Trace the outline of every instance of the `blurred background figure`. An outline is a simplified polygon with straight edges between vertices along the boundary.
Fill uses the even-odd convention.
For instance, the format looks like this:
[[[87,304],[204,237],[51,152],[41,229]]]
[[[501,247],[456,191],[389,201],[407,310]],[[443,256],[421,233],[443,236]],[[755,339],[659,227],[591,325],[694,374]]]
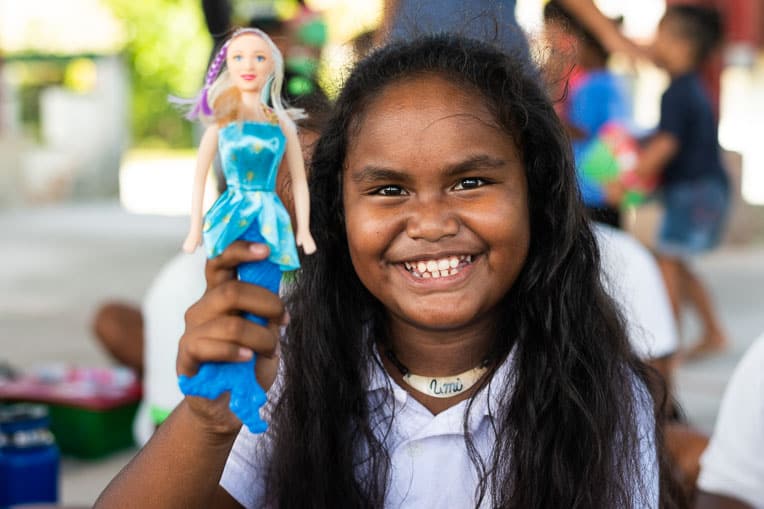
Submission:
[[[441,31],[449,31],[495,43],[506,51],[528,54],[528,45],[525,33],[518,24],[515,12],[517,0],[471,0],[466,2],[455,0],[444,1],[432,0],[385,0],[382,21],[377,37],[378,43],[390,38],[392,40]],[[644,55],[639,47],[621,34],[603,14],[591,0],[560,0],[560,4],[568,8],[570,12],[582,25],[586,26],[609,51],[622,52],[633,57],[640,57]]]
[[[733,372],[723,396],[713,435],[709,446],[701,458],[702,468],[698,482],[699,494],[695,509],[764,509],[764,387],[764,334],[754,342]]]
[[[604,144],[606,130],[620,130],[626,137],[631,126],[631,107],[624,84],[608,67],[609,52],[602,43],[557,0],[551,0],[544,6],[544,26],[545,38],[549,45],[549,55],[545,63],[546,72],[559,114],[569,132],[575,158],[582,198],[593,220],[620,228],[620,203],[610,204],[605,194],[606,190],[595,177],[594,173],[608,171],[596,168],[595,158],[607,148]],[[618,27],[621,20],[612,20],[613,25]]]
[[[627,329],[633,349],[640,359],[652,367],[660,378],[659,383],[665,388],[665,400],[662,404],[663,427],[667,449],[674,469],[673,474],[683,492],[681,496],[688,500],[694,498],[695,484],[700,468],[700,457],[708,442],[707,435],[689,423],[678,405],[674,384],[674,374],[679,344],[677,329],[664,282],[657,263],[652,253],[631,235],[608,225],[600,223],[594,229],[601,253],[602,275],[606,289],[620,307],[627,324]]]
[[[721,160],[716,121],[711,103],[698,75],[700,68],[721,42],[723,30],[719,13],[711,9],[688,5],[670,7],[659,24],[653,47],[654,59],[671,76],[671,83],[661,98],[661,115],[657,131],[642,149],[635,173],[645,181],[659,176],[659,196],[665,208],[665,213],[655,247],[677,320],[680,324],[683,302],[690,302],[699,313],[704,327],[699,341],[686,355],[693,356],[722,349],[728,344],[709,294],[690,266],[691,258],[716,247],[720,240],[728,214],[730,201],[729,181]]]

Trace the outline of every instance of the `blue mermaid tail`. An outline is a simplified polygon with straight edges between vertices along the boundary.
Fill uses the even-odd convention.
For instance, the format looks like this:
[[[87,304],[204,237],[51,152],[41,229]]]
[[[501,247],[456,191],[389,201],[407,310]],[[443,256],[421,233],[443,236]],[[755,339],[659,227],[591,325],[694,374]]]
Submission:
[[[204,363],[193,377],[182,375],[178,378],[181,392],[186,395],[205,397],[214,400],[226,391],[230,392],[229,408],[252,433],[263,433],[267,428],[267,423],[261,419],[259,411],[267,400],[266,394],[256,381],[254,371],[256,355],[247,362],[227,363]],[[268,260],[241,264],[237,270],[239,280],[263,287],[277,294],[282,274],[280,266]],[[242,236],[242,240],[263,243],[263,238],[256,220]],[[264,325],[268,322],[263,318],[246,312],[244,317],[260,325]]]

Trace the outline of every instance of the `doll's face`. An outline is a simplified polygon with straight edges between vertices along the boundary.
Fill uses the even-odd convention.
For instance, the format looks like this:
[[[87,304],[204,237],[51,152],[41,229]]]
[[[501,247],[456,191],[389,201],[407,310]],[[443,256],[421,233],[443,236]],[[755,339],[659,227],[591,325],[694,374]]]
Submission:
[[[256,34],[244,34],[233,39],[228,47],[226,61],[231,80],[236,87],[243,91],[258,92],[262,89],[268,78],[274,71],[274,64],[272,52],[267,42]]]
[[[442,78],[432,76],[391,84],[369,104],[349,144],[343,175],[343,197],[348,245],[354,269],[366,288],[386,307],[394,324],[422,329],[468,333],[471,328],[495,322],[499,302],[508,292],[524,264],[530,239],[526,178],[522,158],[511,138],[498,126],[485,101]]]

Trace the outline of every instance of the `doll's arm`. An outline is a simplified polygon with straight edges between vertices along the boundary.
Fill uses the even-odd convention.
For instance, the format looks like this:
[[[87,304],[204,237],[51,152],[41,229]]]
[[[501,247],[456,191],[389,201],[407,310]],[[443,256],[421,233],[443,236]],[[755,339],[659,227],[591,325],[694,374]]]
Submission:
[[[280,120],[281,128],[286,138],[286,160],[290,173],[297,225],[295,238],[297,245],[301,245],[305,254],[311,254],[316,251],[316,246],[311,234],[309,222],[310,210],[310,203],[305,166],[300,143],[294,123],[289,118]]]
[[[217,125],[213,125],[207,128],[201,140],[198,151],[192,192],[191,215],[191,222],[189,232],[184,242],[183,247],[184,251],[191,253],[201,244],[202,234],[202,210],[205,184],[208,172],[217,150],[218,134],[218,129]]]

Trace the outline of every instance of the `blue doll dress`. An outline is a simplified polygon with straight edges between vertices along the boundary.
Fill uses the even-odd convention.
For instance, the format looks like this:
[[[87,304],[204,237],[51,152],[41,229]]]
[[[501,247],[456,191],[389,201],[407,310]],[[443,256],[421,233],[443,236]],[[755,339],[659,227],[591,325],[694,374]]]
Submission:
[[[218,149],[228,188],[206,213],[203,231],[204,244],[209,258],[216,257],[236,240],[265,243],[270,249],[269,260],[240,264],[237,272],[240,280],[262,286],[277,294],[282,272],[299,268],[299,260],[289,215],[275,191],[278,169],[286,148],[286,139],[278,123],[246,121],[228,124],[219,130]],[[260,417],[259,409],[266,401],[265,393],[256,382],[254,375],[255,355],[250,361],[233,363],[204,363],[193,377],[179,376],[179,385],[184,394],[214,399],[227,391],[231,392],[229,407],[253,433],[263,432],[268,427]],[[246,313],[245,317],[264,326],[266,319]]]
[[[208,258],[216,257],[233,242],[239,239],[254,225],[270,249],[270,261],[278,265],[282,272],[299,268],[299,261],[289,215],[275,191],[278,168],[285,152],[286,140],[279,124],[263,122],[238,122],[226,124],[219,132],[218,148],[227,185],[227,189],[217,200],[206,214],[203,233]]]

